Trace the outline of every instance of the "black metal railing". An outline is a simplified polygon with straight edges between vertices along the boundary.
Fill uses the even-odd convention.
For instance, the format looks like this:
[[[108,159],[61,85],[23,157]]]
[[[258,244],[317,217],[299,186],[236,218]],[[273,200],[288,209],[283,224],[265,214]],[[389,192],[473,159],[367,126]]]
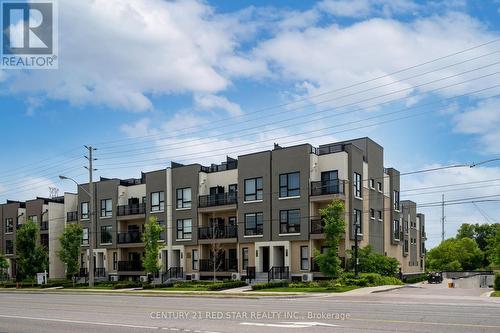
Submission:
[[[224,226],[222,227],[202,227],[198,228],[198,230],[199,236],[198,234],[199,239],[216,239],[233,238],[237,238],[237,226]]]
[[[268,282],[269,282],[273,280],[288,280],[290,275],[289,274],[289,267],[287,266],[273,266],[268,272]]]
[[[332,194],[344,194],[344,180],[335,179],[334,180],[322,181],[317,181],[311,182],[311,196],[325,195]]]
[[[99,268],[95,268],[94,271],[94,276],[97,277],[106,277],[106,272],[105,268],[101,267]]]
[[[215,265],[215,271],[218,272],[230,272],[237,271],[238,269],[238,264],[237,259],[228,259],[222,260],[224,259],[214,261],[213,259],[200,259],[199,264],[199,271],[202,272],[213,272],[214,270],[214,263]]]
[[[126,232],[121,232],[117,233],[117,243],[121,244],[132,243],[141,243],[142,241],[142,232],[140,231],[130,231]]]
[[[45,231],[48,230],[48,221],[41,221],[40,224],[40,229],[41,231]]]
[[[118,261],[118,271],[141,271],[143,270],[142,263],[141,261]]]
[[[200,208],[216,206],[235,204],[237,203],[237,192],[226,192],[228,193],[213,194],[209,195],[205,195],[199,196],[199,206]]]
[[[311,222],[311,228],[310,233],[313,234],[322,234],[324,231],[324,220],[320,219],[312,219]]]
[[[163,274],[162,275],[162,283],[163,283],[171,279],[183,279],[184,275],[183,268],[181,267],[171,267]]]
[[[125,216],[130,215],[145,214],[146,208],[146,204],[142,203],[138,204],[123,205],[117,206],[117,216]]]
[[[78,220],[78,212],[76,211],[72,211],[74,212],[67,212],[67,222],[73,222]]]

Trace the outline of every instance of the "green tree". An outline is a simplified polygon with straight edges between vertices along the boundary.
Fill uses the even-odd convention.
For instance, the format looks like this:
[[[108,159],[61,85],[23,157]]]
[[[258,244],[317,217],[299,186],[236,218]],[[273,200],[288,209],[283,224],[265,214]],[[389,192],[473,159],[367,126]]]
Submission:
[[[158,262],[158,254],[160,246],[159,242],[161,237],[161,233],[164,232],[164,228],[157,223],[157,217],[150,217],[149,221],[146,225],[143,235],[144,248],[145,248],[143,259],[143,266],[144,270],[148,276],[151,274],[157,274],[160,270],[160,266]]]
[[[359,261],[358,268],[360,272],[369,273],[376,273],[387,276],[395,276],[398,271],[399,264],[398,260],[392,257],[389,257],[379,253],[373,252],[373,249],[371,245],[364,246],[366,247],[358,249],[358,255]],[[354,262],[353,251],[347,251],[351,254],[350,265],[352,267],[354,266]]]
[[[17,230],[15,243],[16,249],[16,253],[18,257],[17,262],[17,273],[16,277],[18,281],[28,278],[35,278],[36,273],[44,271],[48,269],[48,256],[45,248],[38,244],[39,226],[30,219]]]
[[[343,201],[336,199],[331,202],[326,208],[320,210],[320,214],[324,224],[324,232],[326,240],[325,241],[326,250],[323,254],[316,250],[315,253],[315,260],[318,265],[321,272],[326,276],[334,278],[339,276],[341,264],[338,254],[339,243],[341,238],[345,235],[345,222],[344,217],[345,207]]]
[[[492,264],[491,259],[491,251],[495,248],[496,240],[496,235],[500,230],[500,223],[490,224],[471,224],[463,223],[458,231],[456,238],[459,239],[466,238],[470,238],[475,240],[479,248],[483,253],[483,257],[482,262],[484,267],[488,267]]]
[[[1,254],[0,255],[0,279],[3,279],[7,274],[7,269],[9,268],[9,264],[6,258]]]
[[[481,268],[482,266],[483,253],[479,248],[475,240],[470,238],[462,238],[460,239],[452,238],[446,240],[428,252],[427,257],[427,264],[429,269],[434,270],[475,270]]]
[[[496,268],[496,269],[500,268],[500,228],[498,228],[495,235],[489,239],[489,243],[487,251],[488,260],[489,260],[491,269],[492,268]]]
[[[83,236],[83,229],[81,225],[77,224],[68,224],[59,239],[61,248],[58,252],[58,255],[61,260],[66,266],[66,274],[72,277],[73,283],[75,283],[75,276],[79,268],[79,264],[80,248]]]

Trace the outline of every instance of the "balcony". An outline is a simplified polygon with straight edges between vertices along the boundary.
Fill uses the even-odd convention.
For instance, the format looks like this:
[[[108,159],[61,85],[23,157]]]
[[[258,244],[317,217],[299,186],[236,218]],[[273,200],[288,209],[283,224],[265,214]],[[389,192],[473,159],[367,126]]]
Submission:
[[[233,272],[238,270],[238,264],[237,259],[226,259],[224,260],[217,260],[215,264],[215,271],[218,272]],[[200,259],[199,262],[199,271],[202,272],[213,272],[214,270],[214,260],[212,259]]]
[[[118,271],[132,271],[136,272],[143,271],[142,262],[140,261],[118,261]]]
[[[140,231],[129,231],[127,232],[121,232],[117,233],[117,242],[118,244],[137,243],[142,243],[142,232]]]
[[[198,228],[199,235],[198,236],[199,239],[220,239],[233,238],[237,238],[237,227],[235,226],[225,226],[221,228],[219,227],[214,228],[210,227],[202,227]]]
[[[47,231],[48,229],[48,221],[44,221],[40,222],[40,231]]]
[[[139,203],[141,204],[137,204],[125,205],[117,206],[117,216],[123,216],[134,215],[145,214],[146,209],[146,205],[143,203]]]
[[[223,193],[207,195],[199,196],[199,208],[201,208],[219,206],[237,204],[237,192],[226,192],[228,193]]]
[[[322,234],[324,231],[324,221],[321,219],[312,219],[311,222],[311,226],[310,233],[313,234]]]
[[[74,212],[67,212],[67,222],[74,222],[78,220],[78,212],[76,211],[72,211]]]
[[[345,194],[344,189],[345,182],[343,180],[335,179],[336,180],[321,181],[317,181],[311,182],[311,196],[330,195],[341,194]]]

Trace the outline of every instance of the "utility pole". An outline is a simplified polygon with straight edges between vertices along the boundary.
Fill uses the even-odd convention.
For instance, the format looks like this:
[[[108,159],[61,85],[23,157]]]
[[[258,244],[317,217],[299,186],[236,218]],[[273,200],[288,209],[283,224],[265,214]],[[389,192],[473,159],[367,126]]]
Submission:
[[[93,167],[93,161],[97,159],[93,159],[93,151],[97,150],[91,146],[85,146],[88,151],[88,156],[85,156],[89,163],[89,167],[85,166],[85,167],[89,172],[89,204],[90,222],[89,253],[90,251],[89,268],[89,287],[94,287],[94,273],[95,269],[94,256],[94,244],[96,233],[95,229],[96,223],[96,216],[94,192],[93,175],[93,171],[97,171]]]
[[[445,239],[445,216],[444,199],[444,194],[442,194],[442,205],[441,203],[442,213],[441,221],[442,227],[442,234],[441,232],[442,243]]]

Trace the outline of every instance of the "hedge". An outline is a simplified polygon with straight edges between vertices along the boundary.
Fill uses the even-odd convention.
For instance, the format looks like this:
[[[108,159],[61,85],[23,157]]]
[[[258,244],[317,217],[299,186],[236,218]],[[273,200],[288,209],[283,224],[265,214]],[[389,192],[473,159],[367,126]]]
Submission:
[[[495,274],[494,283],[494,290],[496,291],[500,291],[500,272],[499,272]]]
[[[252,286],[252,290],[257,290],[275,288],[281,288],[290,286],[288,281],[274,281],[276,282],[261,283],[253,285]]]

